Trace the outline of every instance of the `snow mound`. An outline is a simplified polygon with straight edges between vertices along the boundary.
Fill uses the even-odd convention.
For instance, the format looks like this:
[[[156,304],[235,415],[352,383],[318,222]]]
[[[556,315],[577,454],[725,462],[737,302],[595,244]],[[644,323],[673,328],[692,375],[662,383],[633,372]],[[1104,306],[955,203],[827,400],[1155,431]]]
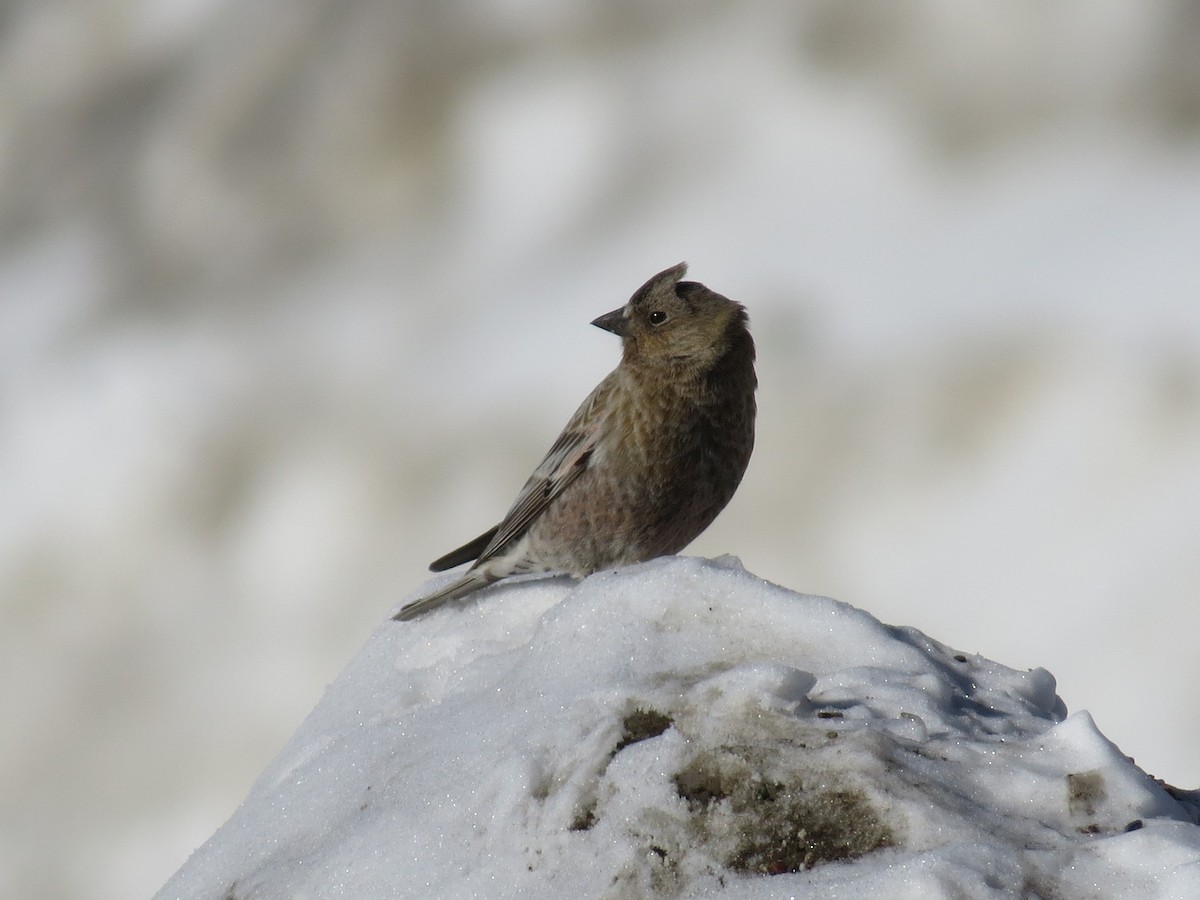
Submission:
[[[231,818],[164,887],[159,898],[410,897],[889,897],[1114,896],[1174,898],[1200,897],[1200,830],[1195,796],[1166,788],[1136,767],[1081,712],[1068,717],[1051,675],[1042,669],[1022,672],[952,650],[912,629],[891,627],[844,603],[795,593],[757,578],[726,559],[667,558],[583,580],[538,579],[502,584],[466,603],[407,624],[385,622],[353,660]]]

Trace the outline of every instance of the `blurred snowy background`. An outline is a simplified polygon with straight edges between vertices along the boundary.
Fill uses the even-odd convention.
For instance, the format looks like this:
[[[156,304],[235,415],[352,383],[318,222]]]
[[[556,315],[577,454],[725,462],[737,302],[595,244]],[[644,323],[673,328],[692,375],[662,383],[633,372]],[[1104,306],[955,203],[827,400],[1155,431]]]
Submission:
[[[800,591],[827,594],[1011,666],[1050,668],[1070,709],[1091,709],[1100,728],[1151,773],[1187,788],[1200,782],[1200,271],[1200,4],[1190,0],[931,2],[444,2],[14,0],[0,16],[0,687],[0,895],[123,899],[151,894],[225,818],[368,633],[426,577],[426,562],[493,524],[578,402],[618,360],[616,339],[588,326],[657,270],[687,258],[694,278],[749,305],[760,350],[760,443],[739,496],[690,553],[737,553],[751,571]]]

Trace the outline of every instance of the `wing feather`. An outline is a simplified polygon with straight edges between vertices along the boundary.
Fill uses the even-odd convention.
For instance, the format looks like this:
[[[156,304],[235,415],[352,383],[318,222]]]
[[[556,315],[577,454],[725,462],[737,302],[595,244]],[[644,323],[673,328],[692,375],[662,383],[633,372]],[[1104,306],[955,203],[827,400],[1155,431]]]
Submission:
[[[439,572],[453,568],[466,562],[475,560],[491,541],[498,529],[496,526],[469,542],[434,561],[429,565],[430,571]]]
[[[606,417],[595,412],[604,409],[603,399],[611,389],[609,379],[605,379],[581,405],[521,490],[509,511],[499,525],[487,546],[477,560],[476,566],[498,555],[513,541],[519,539],[556,498],[588,468],[594,451],[604,431]]]

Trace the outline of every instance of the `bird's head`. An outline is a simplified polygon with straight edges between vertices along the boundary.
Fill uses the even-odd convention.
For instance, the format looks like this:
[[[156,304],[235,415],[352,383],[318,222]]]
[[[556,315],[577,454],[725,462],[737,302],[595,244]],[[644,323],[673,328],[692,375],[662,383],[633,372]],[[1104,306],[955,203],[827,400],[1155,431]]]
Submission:
[[[683,262],[655,275],[634,293],[627,304],[594,320],[592,324],[623,338],[625,362],[650,362],[672,360],[704,367],[727,349],[731,328],[745,328],[748,320],[743,306],[710,290],[700,283],[681,280],[687,271],[687,264]]]

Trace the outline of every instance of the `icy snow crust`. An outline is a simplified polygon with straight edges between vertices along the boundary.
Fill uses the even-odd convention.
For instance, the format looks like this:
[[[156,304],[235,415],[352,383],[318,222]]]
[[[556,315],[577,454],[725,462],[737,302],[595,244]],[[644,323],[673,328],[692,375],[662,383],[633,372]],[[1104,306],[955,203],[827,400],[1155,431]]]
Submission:
[[[408,897],[891,897],[1200,897],[1200,834],[1192,798],[1170,793],[1125,758],[1083,712],[1067,717],[1048,671],[1017,672],[983,658],[959,654],[912,629],[891,627],[842,602],[792,592],[747,574],[735,559],[671,558],[584,580],[540,579],[497,586],[471,601],[408,624],[384,623],[334,684],[238,810],[164,887],[159,898]]]

